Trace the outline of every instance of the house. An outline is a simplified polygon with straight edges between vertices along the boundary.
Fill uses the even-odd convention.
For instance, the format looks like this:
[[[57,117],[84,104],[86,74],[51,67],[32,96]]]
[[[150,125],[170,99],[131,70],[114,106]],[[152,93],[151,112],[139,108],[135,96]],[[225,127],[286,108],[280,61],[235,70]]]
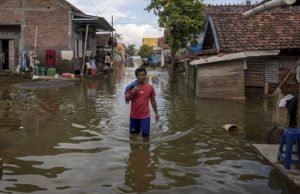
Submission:
[[[162,48],[161,49],[161,57],[160,64],[161,62],[161,67],[164,67],[165,65],[169,65],[170,61],[169,58],[170,60],[170,48],[168,44],[167,43],[167,35],[166,37],[167,32],[165,30],[164,32],[164,36],[162,36],[162,37],[158,39],[158,47]]]
[[[126,54],[126,47],[124,43],[120,42],[117,43],[117,49],[116,47],[117,52],[120,57],[120,61],[124,61],[128,58],[125,57],[127,57]]]
[[[204,34],[201,53],[199,58],[190,62],[189,74],[189,78],[196,91],[196,95],[202,98],[244,99],[248,96],[261,96],[271,94],[280,83],[299,58],[300,50],[300,13],[297,9],[281,8],[260,14],[247,19],[243,19],[241,14],[246,10],[241,6],[223,6],[226,10],[235,9],[237,12],[232,12],[220,11],[209,14],[206,27]],[[286,93],[298,94],[299,67],[293,71],[284,88]],[[245,6],[247,10],[250,6]]]
[[[97,31],[112,31],[113,29],[111,25],[103,18],[84,14],[84,13],[69,3],[65,0],[45,0],[41,1],[31,0],[0,0],[0,51],[2,59],[1,69],[8,69],[13,70],[18,63],[20,52],[23,48],[30,50],[35,50],[38,58],[42,64],[45,63],[46,54],[46,50],[55,50],[57,59],[61,57],[61,51],[71,51],[74,58],[82,57],[84,54],[84,50],[90,50],[92,55],[96,55],[95,35]]]
[[[158,38],[143,38],[142,41],[143,46],[144,45],[148,45],[149,47],[153,47],[158,46]]]

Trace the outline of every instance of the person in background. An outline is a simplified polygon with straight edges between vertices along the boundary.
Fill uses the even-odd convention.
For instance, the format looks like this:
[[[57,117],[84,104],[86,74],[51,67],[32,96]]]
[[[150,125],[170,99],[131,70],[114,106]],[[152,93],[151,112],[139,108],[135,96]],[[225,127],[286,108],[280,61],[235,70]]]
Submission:
[[[107,52],[105,56],[104,62],[107,67],[110,67],[111,65],[111,57],[109,52]]]

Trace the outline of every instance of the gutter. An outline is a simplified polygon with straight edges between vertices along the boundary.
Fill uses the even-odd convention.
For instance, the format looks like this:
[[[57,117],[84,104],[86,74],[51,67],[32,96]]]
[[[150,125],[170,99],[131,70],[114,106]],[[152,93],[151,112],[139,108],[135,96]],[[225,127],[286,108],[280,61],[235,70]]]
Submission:
[[[242,14],[242,17],[245,18],[245,19],[257,14],[264,12],[264,11],[273,9],[279,7],[289,6],[295,4],[297,0],[272,0],[265,3],[247,11]]]

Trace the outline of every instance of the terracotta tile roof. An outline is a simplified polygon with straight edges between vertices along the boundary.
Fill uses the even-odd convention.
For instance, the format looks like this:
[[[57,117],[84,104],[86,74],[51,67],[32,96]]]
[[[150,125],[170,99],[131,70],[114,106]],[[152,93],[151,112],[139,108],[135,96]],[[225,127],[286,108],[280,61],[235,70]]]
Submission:
[[[248,19],[243,19],[240,14],[217,14],[211,15],[217,32],[217,36],[219,43],[220,47],[220,51],[225,53],[232,52],[248,51],[261,50],[273,50],[289,48],[300,48],[300,13],[265,13],[257,15]]]
[[[97,46],[99,46],[103,47],[108,46],[110,37],[111,37],[111,34],[96,34],[96,42]]]
[[[241,4],[235,5],[209,5],[205,7],[204,13],[205,15],[218,14],[241,14],[260,5],[260,2],[259,4],[245,5],[239,5]],[[285,7],[280,7],[272,9],[267,11],[269,13],[300,13],[300,6],[287,6]]]
[[[241,14],[246,11],[255,7],[257,5],[207,5],[204,10],[204,14],[206,15],[217,14]]]

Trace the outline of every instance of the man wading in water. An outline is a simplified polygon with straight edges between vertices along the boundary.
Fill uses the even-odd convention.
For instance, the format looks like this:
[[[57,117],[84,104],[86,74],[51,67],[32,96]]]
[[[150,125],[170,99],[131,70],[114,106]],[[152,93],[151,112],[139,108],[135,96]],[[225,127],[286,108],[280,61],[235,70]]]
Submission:
[[[155,117],[156,121],[159,121],[159,116],[157,110],[157,104],[155,98],[155,92],[153,87],[149,83],[145,82],[147,73],[144,67],[140,67],[135,70],[135,74],[137,79],[129,85],[127,87],[125,91],[125,99],[127,104],[131,101],[130,124],[130,134],[138,134],[142,133],[142,137],[148,139],[150,134],[150,118],[149,99],[153,109],[155,113]]]

